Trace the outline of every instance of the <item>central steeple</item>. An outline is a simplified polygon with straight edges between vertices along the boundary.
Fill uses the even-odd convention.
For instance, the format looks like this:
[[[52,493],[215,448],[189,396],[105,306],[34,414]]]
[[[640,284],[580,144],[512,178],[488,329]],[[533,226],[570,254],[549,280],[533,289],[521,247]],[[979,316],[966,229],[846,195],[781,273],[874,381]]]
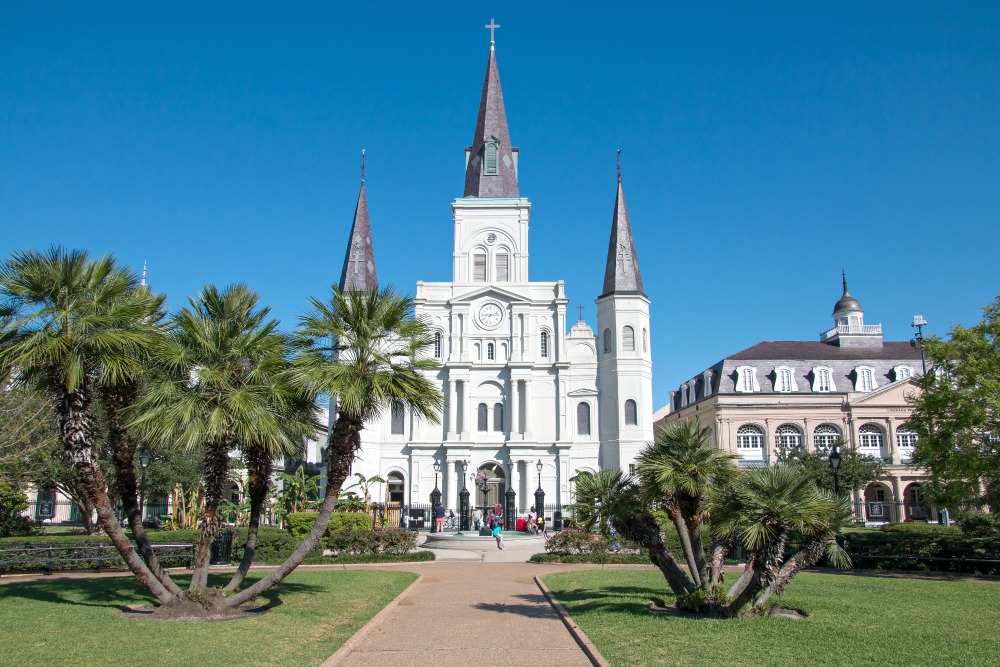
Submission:
[[[628,213],[622,188],[619,150],[618,182],[606,267],[602,297],[618,293],[633,293],[644,294],[644,290]]]
[[[495,53],[492,42],[488,60],[474,136],[470,148],[466,149],[467,168],[464,193],[463,197],[492,198],[519,198],[517,175],[517,149],[511,146]]]

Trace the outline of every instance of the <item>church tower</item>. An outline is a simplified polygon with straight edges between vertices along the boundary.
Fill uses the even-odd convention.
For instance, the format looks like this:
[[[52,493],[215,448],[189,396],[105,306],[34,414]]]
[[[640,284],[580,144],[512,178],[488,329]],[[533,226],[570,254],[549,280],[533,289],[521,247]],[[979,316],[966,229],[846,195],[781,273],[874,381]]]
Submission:
[[[378,289],[378,283],[364,181],[364,167],[362,167],[362,180],[339,285],[340,291],[369,291]]]
[[[597,379],[599,396],[600,464],[602,468],[620,466],[626,473],[641,448],[653,440],[652,372],[649,325],[649,300],[644,291],[633,237],[623,191],[619,166],[617,190],[602,294],[596,301],[598,313],[597,347],[598,351]]]

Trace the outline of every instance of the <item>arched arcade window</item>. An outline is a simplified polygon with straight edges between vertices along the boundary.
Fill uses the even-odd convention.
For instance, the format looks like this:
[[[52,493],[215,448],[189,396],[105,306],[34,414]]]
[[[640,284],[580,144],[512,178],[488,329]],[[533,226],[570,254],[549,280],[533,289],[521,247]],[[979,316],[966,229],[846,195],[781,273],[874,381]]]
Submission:
[[[635,342],[634,329],[630,326],[624,326],[622,332],[622,339],[623,351],[635,351]]]
[[[502,432],[504,429],[504,409],[502,403],[496,403],[493,408],[493,431],[498,432]]]
[[[579,402],[577,408],[577,431],[578,435],[590,435],[591,433],[590,407],[588,403],[584,402]]]
[[[631,399],[625,400],[624,409],[625,425],[637,425],[637,405],[635,401]]]
[[[486,403],[479,403],[477,410],[477,431],[484,432],[488,430],[488,407]]]

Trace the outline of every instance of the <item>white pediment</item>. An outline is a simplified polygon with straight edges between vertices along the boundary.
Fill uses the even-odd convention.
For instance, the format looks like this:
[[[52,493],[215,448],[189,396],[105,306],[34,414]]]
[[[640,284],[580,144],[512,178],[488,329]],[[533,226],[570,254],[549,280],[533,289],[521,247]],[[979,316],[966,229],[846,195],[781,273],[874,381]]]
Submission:
[[[570,397],[597,396],[598,392],[596,390],[588,388],[583,388],[575,390],[566,393]]]
[[[914,378],[907,379],[885,385],[872,392],[855,397],[849,400],[851,405],[870,406],[908,405],[908,397],[917,395],[922,391]]]
[[[480,289],[474,290],[466,293],[460,296],[453,297],[450,301],[452,303],[467,303],[479,300],[485,297],[493,297],[511,303],[516,303],[531,304],[530,300],[522,295],[491,285],[485,285]]]

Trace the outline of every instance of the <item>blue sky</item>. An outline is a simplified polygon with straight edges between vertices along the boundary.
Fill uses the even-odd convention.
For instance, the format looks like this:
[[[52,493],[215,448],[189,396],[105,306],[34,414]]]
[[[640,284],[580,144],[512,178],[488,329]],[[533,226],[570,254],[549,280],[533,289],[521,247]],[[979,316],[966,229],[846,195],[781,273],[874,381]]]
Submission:
[[[0,9],[0,256],[55,243],[114,255],[137,269],[148,259],[151,283],[176,307],[207,283],[248,282],[289,328],[312,295],[322,296],[340,273],[359,183],[359,153],[367,149],[369,202],[380,281],[413,292],[415,280],[444,281],[451,278],[451,199],[462,195],[464,148],[471,140],[490,38],[482,26],[496,17],[498,58],[512,140],[520,149],[520,190],[532,202],[531,279],[565,279],[569,296],[594,326],[614,201],[616,149],[622,148],[624,186],[651,308],[655,406],[666,403],[670,389],[724,356],[763,340],[816,340],[840,294],[841,266],[871,322],[882,322],[888,339],[909,339],[912,314],[924,314],[930,333],[944,333],[952,321],[971,325],[999,291],[1000,206],[1000,3],[933,3],[661,3],[352,3],[348,10],[325,3],[103,3],[99,4],[7,2]]]

